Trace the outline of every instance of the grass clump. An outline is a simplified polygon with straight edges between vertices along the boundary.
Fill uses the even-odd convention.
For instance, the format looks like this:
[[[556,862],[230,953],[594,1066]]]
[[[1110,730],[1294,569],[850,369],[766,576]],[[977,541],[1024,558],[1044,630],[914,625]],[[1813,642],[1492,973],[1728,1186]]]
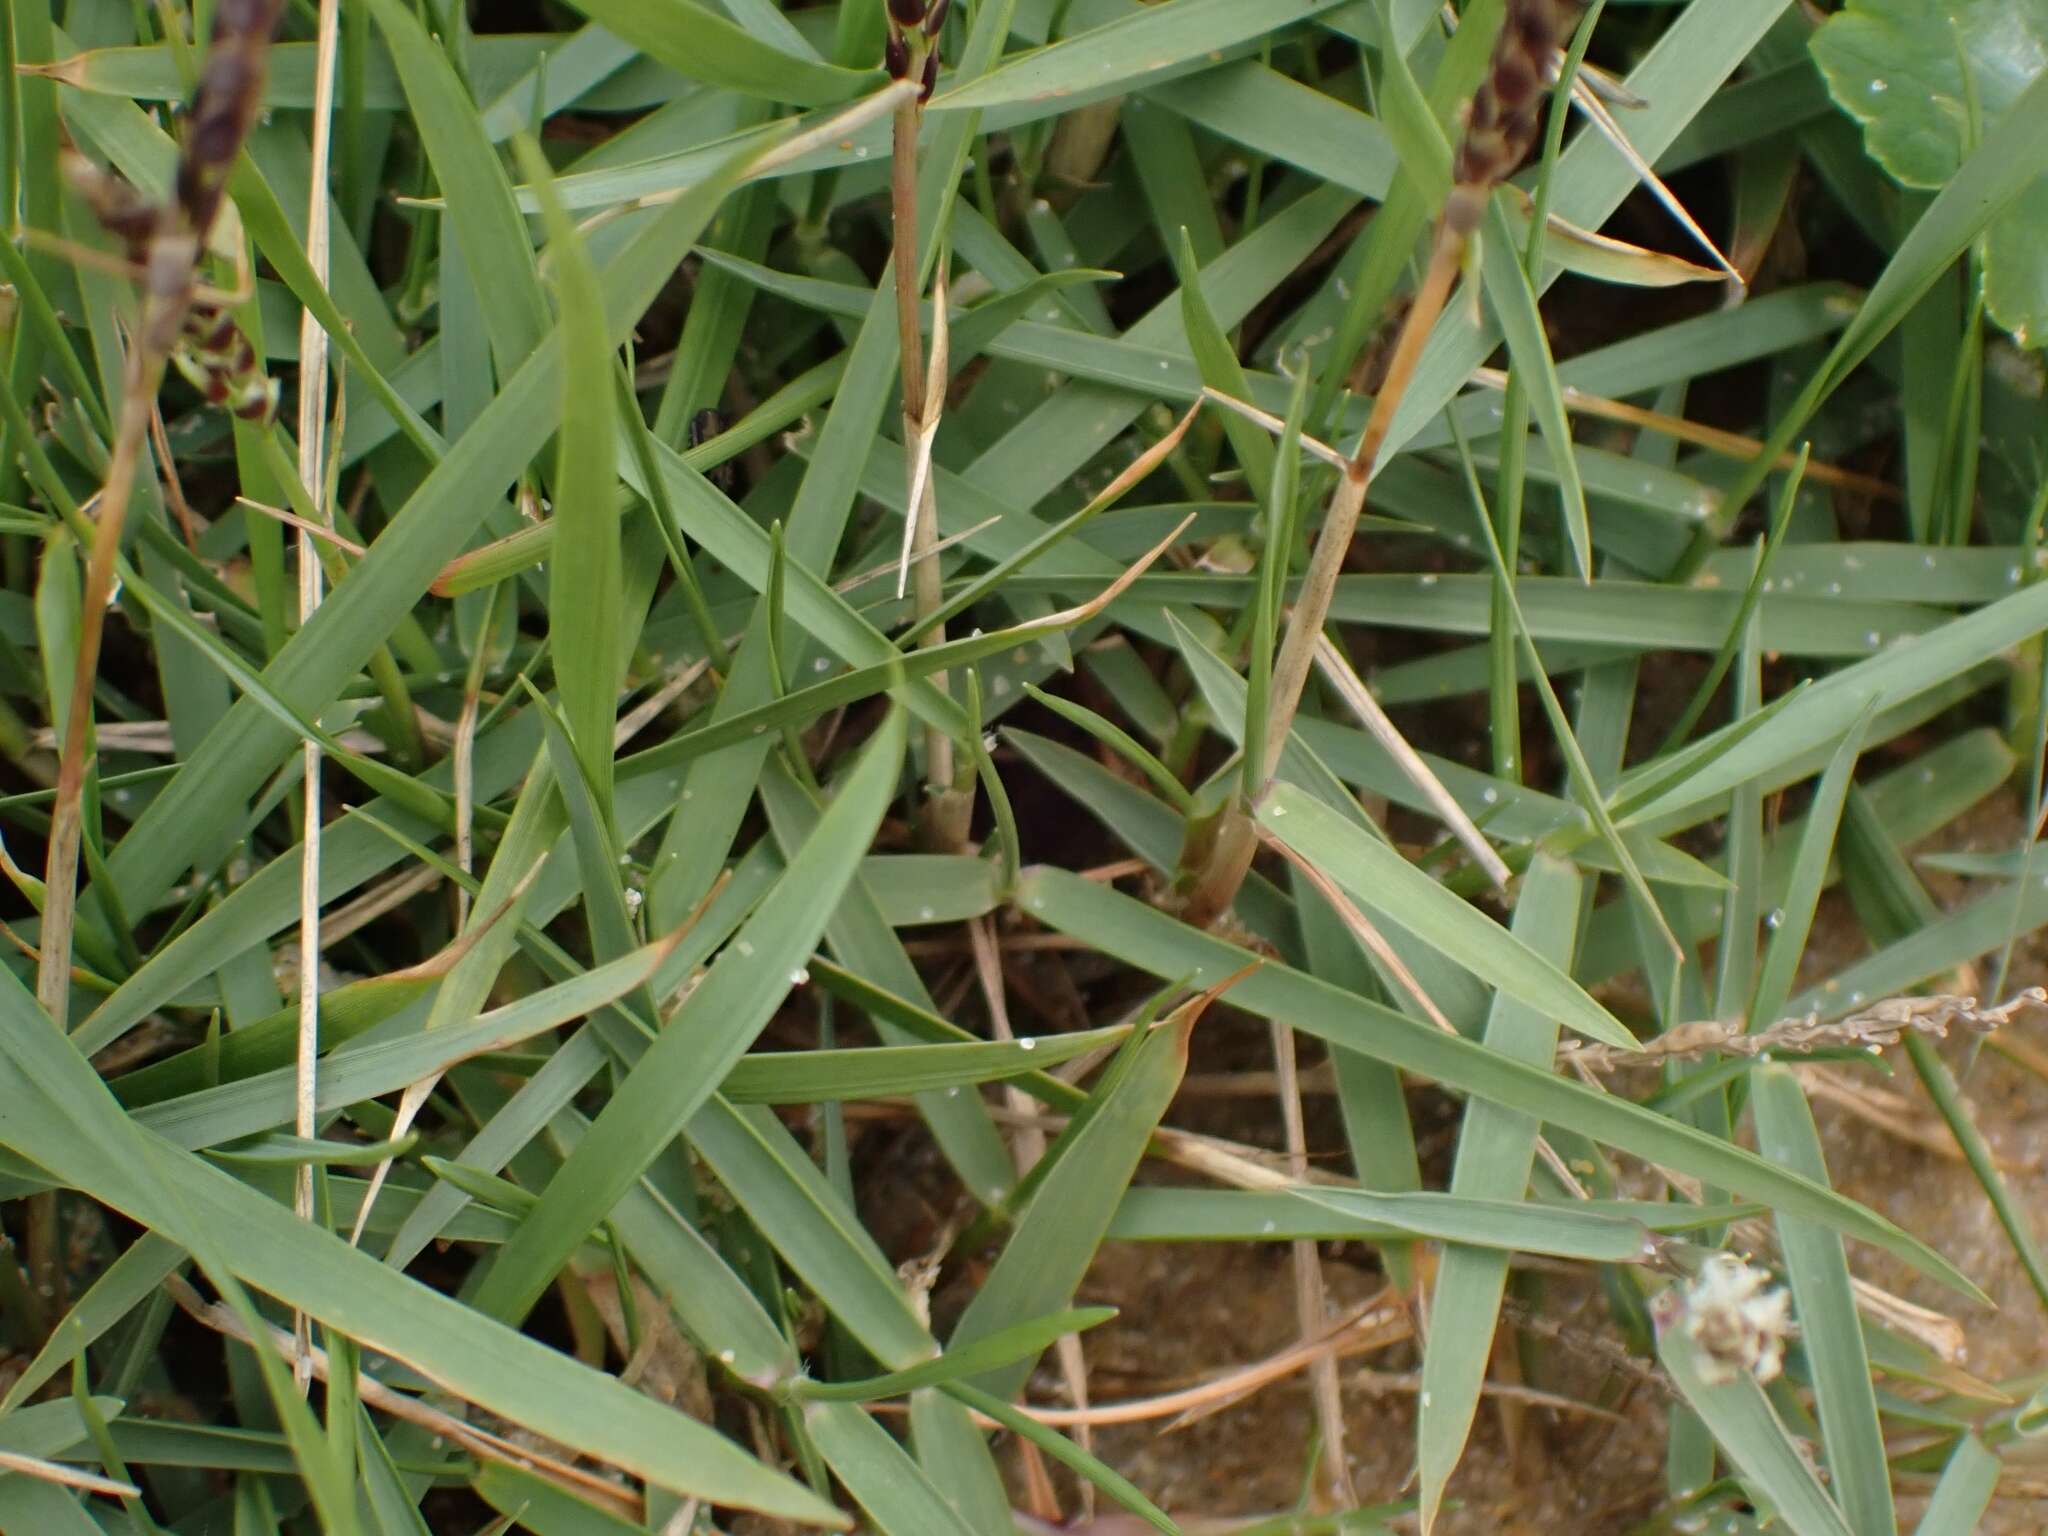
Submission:
[[[2039,55],[1969,5],[1939,69],[1918,0],[1852,0],[1827,18],[1774,1],[1044,0],[421,0],[21,1],[7,9],[0,719],[12,955],[0,984],[0,1530],[213,1532],[1036,1531],[1058,1526],[1465,1531],[1550,1518],[1590,1531],[1968,1532],[2027,1504],[2047,1366],[1992,1319],[2048,1305],[2036,1171],[2009,1150],[2039,1100],[2044,708],[2038,202],[2048,161]],[[1221,1415],[1246,1455],[1151,1433]]]

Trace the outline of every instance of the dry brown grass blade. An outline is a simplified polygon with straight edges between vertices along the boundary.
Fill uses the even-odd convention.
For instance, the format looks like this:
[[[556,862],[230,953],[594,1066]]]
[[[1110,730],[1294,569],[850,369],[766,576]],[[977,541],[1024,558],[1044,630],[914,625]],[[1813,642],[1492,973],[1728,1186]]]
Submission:
[[[124,359],[122,396],[104,489],[99,496],[81,609],[81,620],[50,831],[36,990],[38,999],[60,1030],[66,1026],[80,854],[83,792],[90,749],[92,697],[128,505],[139,472],[155,396],[196,294],[199,261],[224,199],[227,177],[261,105],[271,40],[284,0],[237,0],[216,9],[213,39],[185,124],[176,196],[145,214],[130,206],[125,234],[143,241],[148,256],[141,314]],[[78,163],[103,189],[108,180]]]
[[[943,419],[943,407],[949,374],[950,326],[946,263],[940,262],[935,273],[932,303],[932,350],[921,389],[921,400],[915,416],[905,408],[906,450],[909,456],[909,478],[906,505],[915,515],[906,515],[904,536],[898,564],[896,596],[904,597],[915,557],[930,555],[938,540],[936,499],[931,475],[936,436]],[[930,582],[936,585],[936,572]]]
[[[1765,445],[1758,440],[1619,401],[1587,393],[1569,385],[1561,385],[1561,395],[1568,412],[1641,428],[1718,453],[1739,462],[1751,462],[1762,454]],[[1804,467],[1809,480],[1896,503],[1903,495],[1895,485],[1877,478],[1809,459]],[[1494,389],[1506,389],[1507,373],[1483,367],[1470,376],[1475,382]],[[1798,467],[1800,456],[1786,451],[1773,460],[1774,467],[1785,471]]]
[[[1378,929],[1341,888],[1310,861],[1263,827],[1259,828],[1259,840],[1286,859],[1329,902],[1351,932],[1403,987],[1428,1019],[1446,1034],[1458,1033]]]
[[[1326,1351],[1317,1355],[1310,1367],[1311,1387],[1322,1450],[1324,1491],[1337,1508],[1353,1508],[1359,1501],[1351,1478],[1344,1431],[1344,1416],[1335,1354]],[[1306,1133],[1293,1030],[1280,1020],[1270,1021],[1289,1174],[1297,1181],[1306,1181],[1309,1169]],[[1297,1239],[1290,1246],[1294,1274],[1297,1321],[1304,1342],[1319,1341],[1327,1327],[1326,1294],[1317,1242]]]
[[[304,518],[288,510],[272,506],[245,496],[237,495],[236,504],[274,520],[302,534],[358,559],[368,554],[366,547],[346,537],[330,526]],[[437,580],[444,579],[454,568],[452,564]]]
[[[91,1473],[54,1461],[9,1451],[0,1451],[0,1473],[20,1475],[59,1486],[121,1498],[139,1498],[141,1490],[133,1485]]]
[[[1279,418],[1257,406],[1205,385],[1200,396],[1254,423],[1277,438],[1284,433],[1287,424]],[[1303,433],[1299,439],[1302,449],[1327,464],[1340,470],[1348,467],[1349,459],[1342,451]]]
[[[310,739],[302,747],[304,811],[300,887],[300,977],[294,1126],[296,1135],[310,1140],[317,1131],[317,1073],[319,1052],[320,872],[323,837],[321,795],[322,749]],[[329,185],[335,82],[339,41],[339,0],[321,0],[316,35],[315,100],[312,121],[306,251],[316,281],[325,285],[330,265]],[[328,393],[327,332],[310,307],[302,313],[299,339],[298,474],[307,487],[322,486]],[[316,542],[303,527],[298,538],[299,620],[302,628],[311,621],[322,599],[322,568]],[[310,1382],[310,1334],[304,1313],[294,1315],[295,1374],[302,1393]],[[294,1209],[303,1222],[314,1215],[314,1169],[306,1163],[296,1171]],[[333,520],[324,495],[316,495],[313,504],[328,522]]]
[[[1317,1359],[1377,1350],[1412,1336],[1406,1313],[1384,1291],[1335,1318],[1316,1338],[1299,1340],[1265,1359],[1214,1378],[1197,1386],[1151,1397],[1070,1409],[1025,1406],[1023,1410],[1039,1422],[1055,1427],[1108,1426],[1179,1417],[1187,1424],[1205,1412],[1219,1411],[1255,1392],[1312,1365]]]
[[[1738,296],[1747,289],[1747,284],[1738,270],[1719,249],[1631,142],[1602,99],[1600,93],[1582,79],[1574,79],[1573,102],[1627,161],[1643,185],[1726,275]]]
[[[1318,637],[1315,658],[1318,669],[1364,728],[1393,759],[1477,865],[1499,890],[1505,891],[1513,879],[1511,871],[1434,772],[1397,729],[1340,648],[1326,634]]]

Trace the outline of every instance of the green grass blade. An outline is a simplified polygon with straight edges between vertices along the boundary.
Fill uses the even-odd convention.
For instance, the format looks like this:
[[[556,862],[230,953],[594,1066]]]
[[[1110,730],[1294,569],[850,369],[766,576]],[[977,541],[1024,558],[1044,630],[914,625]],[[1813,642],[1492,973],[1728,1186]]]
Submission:
[[[1423,1356],[1423,1391],[1416,1435],[1423,1531],[1431,1530],[1451,1474],[1462,1455],[1479,1402],[1507,1275],[1506,1255],[1459,1246],[1446,1250],[1438,1267],[1432,1310],[1439,1318],[1459,1318],[1457,1327],[1432,1331]],[[1488,1100],[1471,1104],[1460,1134],[1451,1187],[1454,1194],[1511,1202],[1525,1196],[1540,1128],[1528,1115]],[[1537,958],[1569,959],[1582,880],[1568,865],[1540,856],[1526,875],[1516,906],[1513,938]],[[1548,1069],[1557,1044],[1558,1020],[1505,989],[1495,997],[1483,1037],[1485,1046],[1539,1070]]]
[[[1520,258],[1520,247],[1505,216],[1502,193],[1490,203],[1485,237],[1480,247],[1485,293],[1507,342],[1513,369],[1550,451],[1550,461],[1555,468],[1568,539],[1580,580],[1590,583],[1593,570],[1592,541],[1583,486],[1564,399],[1534,290]]]
[[[1852,1528],[1821,1487],[1754,1377],[1744,1372],[1727,1381],[1711,1380],[1698,1344],[1676,1325],[1659,1329],[1658,1354],[1684,1402],[1699,1415],[1745,1480],[1776,1509],[1777,1515],[1796,1536],[1856,1536]]]
[[[1177,0],[1170,11],[1137,10],[999,66],[984,77],[933,99],[933,111],[954,111],[1063,97],[1113,82],[1120,93],[1147,74],[1240,45],[1334,7],[1340,0]]]
[[[971,1529],[926,1473],[871,1416],[855,1404],[821,1402],[805,1406],[803,1425],[841,1482],[871,1519],[877,1536],[971,1536]]]
[[[659,62],[693,80],[777,101],[812,107],[842,102],[882,82],[879,69],[846,69],[776,47],[752,30],[692,0],[575,0],[577,9]]]
[[[400,0],[368,0],[388,45],[416,124],[462,235],[460,248],[477,292],[489,298],[482,308],[501,378],[508,377],[539,345],[552,327],[526,226],[513,199],[504,168],[448,57]],[[571,304],[582,306],[586,279],[567,265],[561,271],[565,321]],[[577,308],[576,323],[589,324],[589,310]]]
[[[0,1133],[5,1145],[182,1246],[231,1241],[235,1269],[247,1283],[358,1341],[424,1371],[449,1390],[677,1491],[784,1513],[790,1518],[832,1525],[838,1518],[822,1501],[701,1427],[404,1277],[335,1238],[296,1221],[285,1207],[131,1126],[87,1065],[55,1031],[16,981],[0,979],[0,1006],[11,1015],[2,1045],[11,1111]]]
[[[523,1316],[576,1245],[711,1093],[726,1069],[742,1054],[791,988],[793,975],[808,961],[893,792],[905,740],[901,715],[893,713],[789,870],[615,1092],[584,1141],[550,1183],[540,1205],[498,1257],[475,1300],[485,1314],[510,1318]]]
[[[1262,800],[1256,812],[1261,823],[1303,857],[1327,873],[1365,908],[1404,928],[1523,1007],[1553,1019],[1582,1034],[1629,1051],[1637,1046],[1636,1037],[1570,979],[1568,972],[1458,898],[1383,842],[1368,836],[1297,787],[1279,783]]]
[[[1917,1536],[1968,1536],[1979,1529],[1979,1523],[1994,1495],[2001,1470],[2000,1460],[1974,1434],[1960,1437],[1917,1528]]]
[[[568,733],[606,826],[612,821],[613,735],[620,681],[622,576],[617,488],[617,397],[610,380],[613,366],[596,271],[581,240],[556,198],[539,148],[522,138],[517,145],[530,182],[540,194],[556,276],[564,344],[563,399],[553,491],[557,533],[549,577],[549,640]]]
[[[1538,1118],[1568,1125],[1609,1145],[1683,1170],[1707,1182],[1830,1225],[1845,1234],[1874,1243],[1967,1296],[1977,1289],[1952,1263],[1875,1213],[1733,1146],[1620,1099],[1517,1062],[1326,984],[1291,967],[1269,961],[1231,989],[1231,1006],[1287,1021],[1290,1026]],[[1161,979],[1200,986],[1231,976],[1252,958],[1240,947],[1192,930],[1122,894],[1053,868],[1029,869],[1019,883],[1019,909]]]
[[[1885,1443],[1850,1272],[1839,1235],[1815,1223],[1779,1217],[1780,1243],[1800,1322],[1833,1491],[1852,1530],[1880,1535],[1897,1529]],[[1774,1065],[1758,1067],[1748,1080],[1760,1154],[1821,1184],[1829,1179],[1820,1139],[1803,1088],[1788,1068]]]
[[[1076,1308],[1011,1326],[961,1349],[949,1350],[936,1360],[879,1377],[836,1383],[799,1382],[795,1393],[802,1401],[860,1403],[901,1395],[986,1372],[1021,1359],[1034,1359],[1060,1337],[1098,1326],[1117,1315],[1112,1307]]]
[[[1001,1332],[1007,1318],[1036,1315],[1067,1306],[1095,1254],[1113,1212],[1185,1070],[1189,1035],[1201,1010],[1191,1004],[1138,1045],[1128,1069],[1085,1123],[1078,1119],[1062,1139],[1073,1138],[1063,1153],[1056,1145],[1047,1155],[1058,1159],[1025,1208],[1006,1247],[954,1330],[951,1347],[967,1347]],[[1035,1362],[1028,1358],[978,1375],[972,1384],[998,1398],[1010,1399],[1021,1389]]]

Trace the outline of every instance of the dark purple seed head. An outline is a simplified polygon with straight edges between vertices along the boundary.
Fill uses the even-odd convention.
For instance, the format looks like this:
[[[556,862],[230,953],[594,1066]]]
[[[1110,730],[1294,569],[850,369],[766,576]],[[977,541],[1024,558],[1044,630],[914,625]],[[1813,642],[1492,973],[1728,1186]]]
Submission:
[[[213,36],[215,40],[245,37],[267,42],[275,30],[284,6],[277,0],[220,0],[214,15]]]
[[[936,37],[940,33],[950,8],[951,0],[934,0],[924,23],[924,29],[928,37]]]
[[[910,66],[908,47],[901,34],[891,28],[885,40],[885,65],[891,79],[902,80],[908,77]]]
[[[924,65],[919,98],[920,103],[929,101],[934,91],[938,75],[939,57],[935,50],[927,55]]]
[[[906,30],[918,27],[925,21],[926,11],[924,0],[886,0],[889,14],[898,26]]]

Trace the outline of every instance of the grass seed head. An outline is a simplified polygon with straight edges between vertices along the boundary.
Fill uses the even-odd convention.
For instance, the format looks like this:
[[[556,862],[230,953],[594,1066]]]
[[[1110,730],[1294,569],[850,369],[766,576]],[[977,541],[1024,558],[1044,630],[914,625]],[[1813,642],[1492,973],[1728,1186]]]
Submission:
[[[1579,11],[1577,0],[1509,0],[1487,75],[1472,100],[1454,168],[1454,181],[1469,196],[1453,199],[1453,212],[1474,201],[1469,192],[1481,193],[1477,201],[1516,170],[1536,140],[1553,56]]]
[[[216,11],[212,38],[186,121],[176,183],[177,202],[193,229],[203,236],[212,225],[236,157],[261,110],[270,42],[283,10],[283,0],[223,0]]]

